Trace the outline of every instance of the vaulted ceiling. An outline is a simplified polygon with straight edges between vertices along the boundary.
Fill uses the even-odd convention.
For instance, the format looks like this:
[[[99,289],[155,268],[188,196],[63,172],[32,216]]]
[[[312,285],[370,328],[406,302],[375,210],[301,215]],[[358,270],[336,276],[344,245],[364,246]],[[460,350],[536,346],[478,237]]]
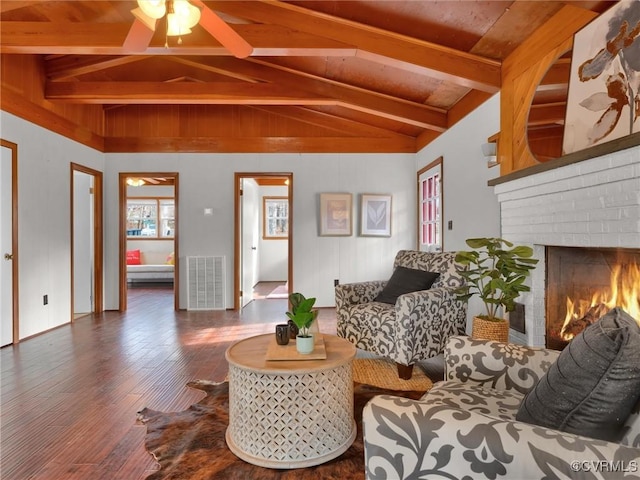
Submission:
[[[41,69],[44,100],[54,105],[98,111],[102,119],[92,132],[104,139],[104,151],[267,151],[416,152],[501,89],[501,64],[522,42],[566,5],[601,13],[613,3],[597,1],[206,1],[192,0],[202,9],[210,9],[251,46],[250,55],[237,59],[200,24],[178,44],[175,36],[166,38],[163,20],[159,19],[147,45],[133,47],[127,41],[134,25],[136,1],[1,1],[0,50],[3,56],[18,55],[35,56]],[[566,99],[567,61],[559,70],[560,79],[549,77],[549,87],[541,90],[532,122],[538,126],[561,121],[562,102]]]

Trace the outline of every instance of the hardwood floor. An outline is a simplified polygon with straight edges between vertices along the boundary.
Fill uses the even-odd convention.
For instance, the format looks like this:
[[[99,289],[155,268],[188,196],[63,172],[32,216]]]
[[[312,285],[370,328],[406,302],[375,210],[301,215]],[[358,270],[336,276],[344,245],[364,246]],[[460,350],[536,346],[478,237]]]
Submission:
[[[228,370],[224,352],[235,339],[273,331],[275,324],[283,321],[287,305],[286,300],[260,300],[251,302],[242,312],[174,312],[172,290],[157,288],[131,288],[129,299],[129,309],[126,313],[111,312],[83,317],[75,322],[1,350],[0,478],[5,480],[46,479],[117,479],[130,480],[143,479],[157,468],[155,462],[144,448],[145,426],[136,423],[136,412],[145,407],[165,411],[182,411],[203,396],[202,392],[185,387],[188,381],[196,379],[223,380]],[[319,317],[320,331],[335,334],[335,310],[322,308]]]

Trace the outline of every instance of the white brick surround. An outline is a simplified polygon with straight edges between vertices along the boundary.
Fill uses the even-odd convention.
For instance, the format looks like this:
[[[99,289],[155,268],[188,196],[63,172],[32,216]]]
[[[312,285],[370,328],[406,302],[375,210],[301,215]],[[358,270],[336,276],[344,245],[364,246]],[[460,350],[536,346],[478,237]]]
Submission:
[[[533,245],[536,256],[540,261],[530,280],[532,291],[519,299],[525,304],[526,334],[511,331],[511,339],[519,343],[538,346],[545,346],[545,245],[580,247],[617,247],[640,248],[640,146],[564,166],[496,185],[494,189],[501,207],[501,229],[503,238],[518,244]]]

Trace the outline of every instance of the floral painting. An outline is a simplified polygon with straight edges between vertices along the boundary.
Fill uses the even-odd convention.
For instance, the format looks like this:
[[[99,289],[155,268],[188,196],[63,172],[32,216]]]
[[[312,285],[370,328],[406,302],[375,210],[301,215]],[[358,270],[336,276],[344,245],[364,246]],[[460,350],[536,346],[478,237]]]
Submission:
[[[639,94],[640,78],[640,0],[620,1],[575,35],[571,69],[563,146],[563,154],[568,154],[640,131],[640,98]]]

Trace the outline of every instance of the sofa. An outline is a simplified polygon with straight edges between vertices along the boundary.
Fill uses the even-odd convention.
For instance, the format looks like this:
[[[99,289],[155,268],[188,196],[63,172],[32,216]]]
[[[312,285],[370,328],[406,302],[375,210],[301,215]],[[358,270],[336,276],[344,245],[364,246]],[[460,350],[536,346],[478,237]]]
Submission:
[[[162,282],[174,282],[174,274],[173,253],[146,251],[142,251],[138,249],[127,250],[127,282],[130,284],[137,282],[145,283]]]
[[[465,332],[467,303],[457,299],[455,289],[463,284],[464,280],[456,269],[455,252],[443,252],[433,253],[410,250],[401,250],[395,255],[393,275],[387,280],[340,284],[335,287],[335,296],[337,323],[337,335],[348,340],[360,349],[389,358],[397,363],[399,378],[409,379],[415,363],[441,354],[448,338]]]
[[[545,383],[560,361],[560,352],[486,340],[474,340],[468,337],[457,336],[450,339],[445,350],[445,380],[437,383],[419,401],[388,395],[375,396],[365,407],[363,414],[366,479],[408,479],[431,478],[454,479],[503,479],[581,478],[586,479],[640,479],[640,401],[637,397],[627,418],[620,418],[619,439],[605,440],[568,432],[562,421],[554,426],[542,426],[518,420],[527,395]],[[562,405],[564,393],[560,387],[551,401]],[[635,383],[630,390],[632,396],[640,393]],[[638,370],[634,370],[635,381],[639,378]]]

